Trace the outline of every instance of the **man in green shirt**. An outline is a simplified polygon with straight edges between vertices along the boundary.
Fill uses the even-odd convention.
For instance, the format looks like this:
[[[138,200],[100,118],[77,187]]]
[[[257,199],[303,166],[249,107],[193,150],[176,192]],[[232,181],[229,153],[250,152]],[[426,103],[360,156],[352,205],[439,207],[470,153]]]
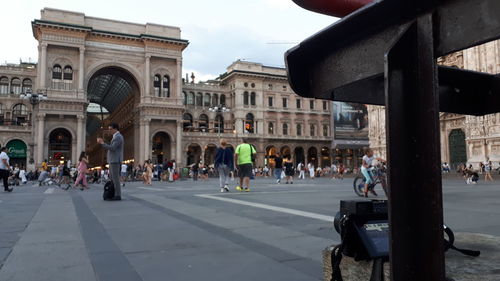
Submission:
[[[250,177],[252,176],[253,168],[253,163],[252,158],[255,157],[256,151],[253,145],[247,143],[247,139],[243,139],[243,143],[237,146],[235,153],[235,161],[234,161],[238,168],[238,173],[240,180],[240,185],[235,188],[238,190],[243,191],[242,187],[245,186],[244,191],[248,192],[250,191],[249,187]]]

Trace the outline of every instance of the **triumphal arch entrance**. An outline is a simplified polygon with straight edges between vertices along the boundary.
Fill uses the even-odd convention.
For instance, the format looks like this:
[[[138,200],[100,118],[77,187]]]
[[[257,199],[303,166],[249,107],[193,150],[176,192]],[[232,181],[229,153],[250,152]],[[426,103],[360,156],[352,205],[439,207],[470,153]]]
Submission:
[[[97,137],[111,138],[106,129],[110,123],[118,123],[125,138],[125,159],[142,162],[154,154],[152,148],[162,146],[161,155],[156,156],[165,159],[181,159],[182,152],[181,143],[183,101],[182,94],[182,52],[188,45],[188,41],[181,39],[181,30],[175,27],[153,24],[138,24],[99,18],[89,17],[81,13],[46,8],[41,11],[41,17],[32,22],[33,35],[39,42],[39,55],[36,91],[47,94],[48,100],[40,103],[35,112],[35,161],[38,165],[45,159],[54,164],[68,158],[75,162],[82,151],[89,153],[92,166],[106,163],[106,155],[95,141]],[[59,142],[65,141],[66,145],[53,145]],[[59,150],[49,149],[50,146]]]

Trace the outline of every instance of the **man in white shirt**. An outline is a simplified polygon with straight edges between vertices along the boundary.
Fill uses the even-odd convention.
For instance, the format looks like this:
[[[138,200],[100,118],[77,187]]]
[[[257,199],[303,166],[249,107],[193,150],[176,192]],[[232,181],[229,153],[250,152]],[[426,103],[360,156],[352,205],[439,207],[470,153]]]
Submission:
[[[331,178],[334,179],[336,178],[337,169],[337,165],[336,167],[335,163],[332,163],[331,167],[330,168],[330,172],[332,176]]]
[[[297,178],[301,179],[305,179],[305,171],[304,164],[301,162],[300,162],[297,167],[297,169],[299,172],[299,177]]]
[[[122,187],[126,186],[125,185],[125,184],[127,177],[127,168],[128,168],[126,164],[124,163],[122,163],[121,168],[121,175]]]
[[[10,167],[9,160],[10,160],[8,155],[7,154],[7,149],[6,147],[2,147],[0,151],[0,177],[3,181],[4,187],[4,191],[10,192],[14,189],[8,187],[8,179],[10,175],[11,165]]]

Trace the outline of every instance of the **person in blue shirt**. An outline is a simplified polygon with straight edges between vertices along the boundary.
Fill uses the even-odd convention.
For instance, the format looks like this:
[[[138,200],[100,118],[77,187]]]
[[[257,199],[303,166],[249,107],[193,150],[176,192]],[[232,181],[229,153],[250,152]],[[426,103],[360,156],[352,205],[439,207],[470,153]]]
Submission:
[[[227,142],[224,140],[220,140],[220,146],[216,152],[215,163],[215,167],[218,171],[220,183],[220,192],[229,192],[229,185],[230,173],[234,168],[234,152],[231,147],[227,147]]]

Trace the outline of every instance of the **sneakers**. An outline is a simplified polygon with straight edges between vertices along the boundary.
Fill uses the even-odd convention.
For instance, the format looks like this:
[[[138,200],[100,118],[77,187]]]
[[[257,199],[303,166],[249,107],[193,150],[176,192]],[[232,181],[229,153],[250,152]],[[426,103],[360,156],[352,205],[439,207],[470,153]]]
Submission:
[[[229,192],[229,186],[227,185],[225,185],[223,189],[226,191],[224,192]]]
[[[243,190],[240,186],[236,186],[235,190],[236,189],[238,191],[243,191]]]
[[[246,192],[250,192],[250,189],[249,188],[245,188],[244,191]]]
[[[226,192],[225,188],[220,188],[220,192],[222,193]]]
[[[279,179],[275,182],[278,184],[280,184],[281,180]]]

